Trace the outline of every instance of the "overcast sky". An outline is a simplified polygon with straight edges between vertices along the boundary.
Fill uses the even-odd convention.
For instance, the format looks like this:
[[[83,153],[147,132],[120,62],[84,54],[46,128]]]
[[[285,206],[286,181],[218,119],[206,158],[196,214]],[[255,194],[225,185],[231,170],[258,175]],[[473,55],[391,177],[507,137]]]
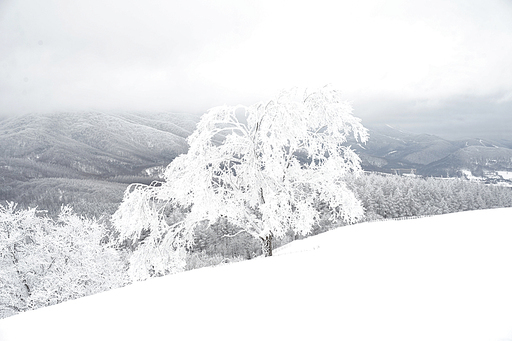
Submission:
[[[329,84],[342,90],[364,123],[389,123],[411,131],[438,134],[446,138],[473,137],[512,137],[512,0],[382,0],[335,1],[239,0],[189,0],[175,1],[153,0],[94,0],[80,1],[58,0],[0,0],[0,115],[30,112],[77,111],[161,110],[198,113],[221,104],[250,104],[270,98],[281,89],[296,86],[312,88]]]

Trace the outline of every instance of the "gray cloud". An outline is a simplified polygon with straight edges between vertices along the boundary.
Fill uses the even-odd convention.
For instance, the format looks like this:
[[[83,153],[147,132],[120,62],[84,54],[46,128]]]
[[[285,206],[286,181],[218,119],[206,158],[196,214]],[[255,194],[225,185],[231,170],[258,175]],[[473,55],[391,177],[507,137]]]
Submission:
[[[101,1],[93,0],[88,2],[46,1],[11,2],[3,7],[4,16],[0,29],[3,33],[1,42],[5,52],[1,57],[1,110],[4,115],[12,112],[89,109],[94,108],[110,110],[151,110],[158,109],[195,110],[204,109],[196,102],[201,101],[201,85],[192,73],[196,63],[212,57],[205,54],[210,50],[221,49],[235,44],[245,37],[258,18],[257,10],[250,7],[237,6],[236,2],[186,1],[150,1],[146,2],[128,1]]]
[[[512,125],[512,101],[499,101],[500,97],[454,96],[447,99],[432,101],[394,101],[380,98],[374,101],[363,101],[354,103],[354,109],[364,121],[373,124],[389,124],[401,130],[417,134],[426,133],[433,134],[451,140],[470,138],[482,138],[494,140],[506,139],[511,141],[512,137],[511,129]]]
[[[228,104],[251,104],[269,97],[280,89],[295,86],[316,87],[330,83],[341,89],[354,104],[356,114],[368,121],[399,123],[413,130],[447,135],[479,134],[509,134],[501,122],[509,122],[512,92],[512,4],[506,1],[440,0],[405,2],[397,0],[364,0],[356,2],[265,0],[258,1],[240,0],[143,1],[97,0],[82,1],[9,0],[0,2],[0,116],[28,112],[101,110],[167,110],[187,112],[202,112],[215,105]]]

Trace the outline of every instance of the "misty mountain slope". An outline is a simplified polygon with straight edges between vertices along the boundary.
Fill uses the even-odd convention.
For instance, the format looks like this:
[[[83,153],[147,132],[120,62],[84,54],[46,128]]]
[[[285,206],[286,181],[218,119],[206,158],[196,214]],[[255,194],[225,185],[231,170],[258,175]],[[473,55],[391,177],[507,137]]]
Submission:
[[[32,178],[51,177],[64,177],[85,178],[96,177],[105,178],[127,175],[143,175],[143,170],[157,166],[165,166],[175,157],[187,150],[186,137],[192,133],[201,116],[197,115],[166,113],[129,113],[115,114],[93,113],[62,113],[43,115],[27,115],[0,121],[0,177],[25,181]],[[497,160],[494,170],[505,170],[509,168],[507,158],[511,150],[504,143],[479,139],[473,139],[461,141],[450,141],[428,134],[417,135],[404,132],[387,125],[370,127],[370,140],[364,145],[349,141],[362,159],[364,169],[390,172],[396,168],[415,168],[420,175],[446,175],[446,170],[455,175],[458,168],[478,169],[477,163],[488,155],[488,161]]]
[[[422,134],[424,135],[418,135],[409,148],[408,154],[404,156],[403,159],[416,164],[425,165],[443,158],[458,149],[456,148],[452,142],[436,137],[437,136]]]
[[[76,113],[35,114],[3,118],[0,123],[0,200],[16,201],[23,205],[58,211],[60,204],[77,204],[65,200],[90,187],[90,182],[58,183],[59,179],[78,179],[96,181],[99,189],[103,184],[99,181],[107,181],[122,184],[115,187],[115,198],[122,198],[122,190],[127,184],[135,182],[149,183],[158,178],[158,172],[180,154],[187,151],[186,139],[194,130],[201,115],[168,113],[123,113],[109,114],[96,112]],[[416,169],[417,174],[429,176],[460,176],[462,169],[470,171],[477,175],[490,171],[511,171],[509,155],[512,149],[508,148],[506,141],[491,141],[479,139],[472,139],[461,141],[450,141],[431,135],[417,135],[398,130],[388,125],[373,126],[369,125],[370,140],[365,144],[349,141],[360,157],[364,170],[393,173],[395,169]],[[73,191],[68,195],[62,195],[50,186],[65,191]],[[94,199],[89,195],[94,204],[103,202],[105,196]],[[55,193],[53,199],[41,191],[46,187],[48,193]],[[106,205],[111,207],[115,204],[108,199]],[[44,179],[52,179],[51,183]],[[36,198],[44,198],[43,202]]]
[[[470,171],[474,176],[484,176],[487,172],[504,171],[512,171],[512,149],[497,147],[493,147],[477,146],[473,145],[460,149],[446,157],[425,167],[425,171],[431,174],[441,175],[460,176],[460,172],[464,170]]]
[[[507,146],[506,141],[494,141],[478,139],[470,139],[458,141],[449,141],[433,135],[423,134],[417,135],[404,132],[387,125],[370,127],[370,139],[366,145],[352,144],[362,159],[364,169],[385,172],[390,172],[398,168],[415,168],[417,174],[429,176],[459,176],[462,168],[475,172],[474,175],[482,174],[482,168],[489,171],[510,170],[512,149]]]
[[[15,118],[2,123],[0,135],[4,157],[24,157],[46,161],[59,152],[69,158],[69,151],[83,152],[85,158],[110,157],[128,161],[134,161],[138,159],[159,161],[164,158],[169,159],[168,154],[176,155],[185,151],[187,146],[184,138],[194,130],[189,124],[184,125],[188,130],[177,126],[178,120],[170,121],[159,121],[140,118],[137,123],[134,119],[136,115],[129,116],[95,113],[78,114],[74,113],[47,115],[32,115],[18,119]],[[166,119],[173,119],[168,115]],[[62,160],[55,160],[57,164]]]
[[[512,266],[511,230],[509,225],[512,209],[465,212],[412,220],[366,223],[343,227],[312,237],[290,243],[275,251],[275,256],[210,268],[206,268],[153,279],[110,291],[21,314],[0,320],[0,339],[4,341],[60,340],[125,340],[277,340],[343,340],[366,341],[375,340],[416,341],[499,341],[512,339],[512,276],[509,271]]]
[[[186,138],[195,130],[195,127],[201,115],[173,113],[138,113],[136,114],[124,113],[119,115],[127,121],[149,127],[166,132],[169,132],[179,137]]]
[[[103,203],[110,208],[121,200],[123,191],[127,184],[134,182],[148,183],[157,178],[158,168],[164,167],[177,156],[187,151],[186,137],[193,132],[200,116],[196,115],[165,113],[132,113],[108,114],[96,113],[73,113],[35,114],[12,117],[0,120],[0,200],[16,201],[25,206],[38,206],[42,209],[58,210],[61,204],[72,204],[91,212],[90,207],[99,206]],[[115,192],[113,196],[101,195],[103,188],[109,188]],[[98,194],[96,198],[87,190],[92,186],[97,188],[92,192]],[[112,186],[104,184],[104,180],[121,184]],[[88,181],[74,181],[70,183],[67,179],[80,179]],[[80,192],[84,196],[80,200]],[[71,198],[79,199],[71,202]]]
[[[355,148],[360,155],[363,161],[363,166],[369,169],[374,168],[388,171],[393,168],[415,168],[442,159],[459,148],[451,142],[435,136],[426,134],[418,135],[409,134],[396,129],[390,126],[385,125],[383,126],[370,126],[370,138],[366,145],[362,146],[358,144]]]
[[[149,164],[159,164],[169,161],[187,150],[186,137],[194,130],[194,125],[177,115],[154,115],[152,119],[136,115],[120,115],[96,113],[60,113],[62,114],[32,115],[10,119],[3,122],[0,129],[0,143],[2,147],[1,157],[30,159],[40,163],[55,164],[70,168],[78,174],[102,175],[108,173],[118,174],[140,172],[141,168],[147,168]],[[183,124],[182,128],[177,124]]]

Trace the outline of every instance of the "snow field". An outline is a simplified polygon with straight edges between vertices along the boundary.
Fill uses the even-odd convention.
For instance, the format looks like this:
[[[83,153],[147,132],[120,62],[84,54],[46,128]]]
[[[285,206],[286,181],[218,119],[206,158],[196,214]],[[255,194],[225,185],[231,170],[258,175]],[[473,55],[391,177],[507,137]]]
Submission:
[[[289,244],[274,251],[275,256],[212,268],[205,268],[141,282],[122,288],[14,316],[0,321],[0,341],[53,340],[254,340],[264,338],[268,340],[490,340],[512,340],[512,208],[450,214],[413,220],[374,222],[342,227],[323,234]]]

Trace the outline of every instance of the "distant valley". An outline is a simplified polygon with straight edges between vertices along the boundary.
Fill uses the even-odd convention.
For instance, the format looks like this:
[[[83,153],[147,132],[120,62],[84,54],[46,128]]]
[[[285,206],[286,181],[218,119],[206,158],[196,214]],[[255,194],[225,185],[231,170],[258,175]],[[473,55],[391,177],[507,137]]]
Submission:
[[[352,142],[352,146],[360,155],[364,170],[403,174],[411,169],[415,174],[424,176],[481,178],[481,180],[494,182],[501,181],[508,182],[508,173],[512,174],[512,141],[506,140],[485,140],[476,138],[456,141],[450,141],[433,135],[423,134],[417,135],[404,132],[387,125],[370,126],[370,139],[367,144],[363,145]]]
[[[90,215],[112,214],[121,199],[127,184],[135,182],[146,183],[159,179],[158,173],[178,155],[187,151],[186,139],[194,130],[201,115],[166,113],[130,113],[110,114],[91,112],[87,113],[61,113],[41,115],[29,115],[7,118],[0,121],[0,201],[14,201],[25,207],[29,206],[47,210],[51,213],[57,212],[62,204],[71,204],[82,213]],[[493,141],[477,139],[450,141],[431,135],[414,135],[384,125],[370,127],[370,141],[365,144],[348,141],[361,157],[363,168],[368,171],[400,174],[413,172],[425,176],[478,178],[483,181],[510,184],[512,172],[512,141]]]

